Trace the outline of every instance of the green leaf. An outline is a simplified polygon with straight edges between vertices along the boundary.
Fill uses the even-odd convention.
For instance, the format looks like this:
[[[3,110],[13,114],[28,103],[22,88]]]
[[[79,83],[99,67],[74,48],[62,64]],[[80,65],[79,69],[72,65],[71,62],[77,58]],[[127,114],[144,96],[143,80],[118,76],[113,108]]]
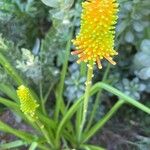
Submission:
[[[54,129],[55,131],[56,129],[56,124],[51,118],[47,117],[39,112],[38,110],[37,113],[37,114],[40,120],[46,125],[50,128]]]
[[[92,127],[90,127],[92,128],[88,130],[90,131],[86,131],[84,136],[83,139],[83,144],[85,142],[90,138],[99,130],[111,119],[114,114],[124,103],[124,101],[122,100],[120,100],[117,102],[116,103],[106,115],[101,119]]]
[[[38,143],[37,142],[33,142],[29,148],[29,150],[36,150],[36,149],[38,145]]]
[[[2,56],[4,55],[0,53],[0,63],[8,73],[14,80],[18,85],[20,85],[24,83],[23,80],[16,71],[11,65],[8,61],[7,58],[4,57],[6,56]]]
[[[117,29],[116,35],[117,33],[116,37],[119,37],[125,30],[129,25],[129,20],[123,20],[119,25],[119,27]]]
[[[29,133],[16,129],[13,128],[4,123],[5,122],[0,121],[0,129],[1,131],[9,133],[15,135],[15,136],[20,138],[27,142],[28,143],[33,143],[33,141],[37,141],[38,143],[38,147],[42,150],[48,150],[47,147],[43,146],[45,145],[40,144],[40,139],[37,139],[39,138],[35,135],[33,135]]]
[[[50,7],[54,7],[54,8],[58,7],[59,4],[58,0],[41,0],[44,4]]]
[[[19,108],[18,104],[11,101],[5,98],[0,97],[0,103],[1,103],[6,106],[10,109],[12,109],[16,111],[17,111],[18,115],[19,113]]]
[[[0,87],[0,91],[7,95],[7,96],[17,102],[18,102],[18,98],[15,90],[11,85],[2,84],[1,82]]]
[[[117,96],[121,99],[122,99],[126,102],[143,111],[150,115],[150,108],[149,108],[136,100],[126,95],[115,88],[109,85],[102,82],[100,82],[94,85],[99,87],[96,88],[100,87],[98,88],[102,87],[100,88],[104,89],[109,92]]]
[[[0,130],[5,132],[10,133],[28,142],[34,142],[32,141],[36,139],[35,136],[31,136],[33,135],[20,130],[11,128],[11,127],[1,121],[0,122]]]
[[[56,133],[56,140],[58,143],[60,136],[61,132],[62,134],[63,129],[67,122],[77,110],[79,107],[82,101],[83,97],[81,98],[74,104],[73,105],[67,112],[66,115],[65,114],[63,118],[60,122]]]
[[[17,103],[13,102],[8,99],[0,97],[0,103],[8,107],[10,109],[14,111],[12,112],[14,112],[20,116],[22,118],[29,123],[31,123],[29,124],[35,128],[34,124],[33,123],[28,121],[25,115],[21,112],[20,107]]]
[[[84,148],[86,150],[105,150],[105,149],[99,146],[91,145],[81,145],[81,148]]]
[[[93,86],[92,87],[90,91],[90,95],[93,95],[94,94],[101,89],[104,89],[109,92],[112,93],[117,96],[121,99],[122,99],[126,102],[143,111],[149,114],[150,114],[150,108],[149,108],[137,101],[133,99],[116,89],[111,86],[106,84],[102,82],[99,82],[97,83]],[[62,132],[64,127],[69,120],[73,115],[79,108],[82,102],[83,98],[83,95],[81,98],[77,100],[67,112],[60,122],[57,130],[56,137],[56,141],[58,141],[60,137],[61,133]]]
[[[64,5],[65,9],[70,9],[74,3],[74,0],[64,0]]]
[[[15,141],[3,144],[0,144],[0,149],[4,149],[2,150],[6,149],[10,149],[15,148],[26,145],[27,143],[21,140],[17,140]]]

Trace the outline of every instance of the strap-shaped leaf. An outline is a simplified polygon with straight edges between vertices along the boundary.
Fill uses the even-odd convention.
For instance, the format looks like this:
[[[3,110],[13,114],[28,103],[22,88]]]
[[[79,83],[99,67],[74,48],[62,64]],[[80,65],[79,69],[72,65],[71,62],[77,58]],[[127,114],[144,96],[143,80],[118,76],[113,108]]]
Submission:
[[[123,100],[128,103],[145,112],[149,114],[150,114],[150,108],[147,107],[141,103],[134,99],[126,95],[115,88],[113,88],[113,87],[102,82],[98,82],[100,83],[97,83],[92,87],[90,91],[90,95],[92,95],[99,91],[101,89],[103,89],[117,96],[118,96],[118,98]],[[59,124],[58,129],[56,135],[56,140],[58,141],[60,137],[61,133],[62,132],[64,127],[67,122],[73,115],[77,110],[78,112],[78,109],[80,106],[82,102],[84,97],[82,96],[81,98],[77,100],[67,112]]]
[[[17,140],[15,141],[3,144],[0,144],[0,149],[4,149],[2,150],[6,149],[10,149],[15,148],[26,145],[27,143],[21,140]]]
[[[99,146],[91,145],[87,145],[83,144],[85,145],[81,145],[81,149],[82,148],[85,150],[105,150],[105,149]]]

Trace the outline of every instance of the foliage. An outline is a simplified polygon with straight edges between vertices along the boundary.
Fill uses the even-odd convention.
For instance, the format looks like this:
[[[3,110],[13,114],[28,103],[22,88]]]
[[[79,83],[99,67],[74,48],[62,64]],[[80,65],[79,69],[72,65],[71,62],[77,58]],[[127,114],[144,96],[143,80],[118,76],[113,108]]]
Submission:
[[[35,40],[36,37],[40,37],[43,35],[44,29],[41,25],[44,19],[47,17],[46,14],[47,11],[42,3],[43,2],[37,1],[39,2],[32,0],[23,1],[13,0],[1,0],[0,3],[0,18],[1,22],[0,27],[2,31],[0,32],[3,33],[7,39],[9,39],[13,41],[19,46],[27,45],[26,46],[26,48],[31,48],[32,45]],[[38,25],[36,28],[34,27],[37,25]]]
[[[132,91],[133,93],[132,97],[137,98],[135,99],[140,99],[144,92],[148,92],[148,94],[150,90],[149,85],[149,63],[150,58],[149,55],[149,44],[150,32],[149,28],[150,24],[149,19],[148,20],[150,14],[149,12],[149,8],[150,4],[147,0],[143,1],[137,0],[130,1],[126,0],[120,0],[120,8],[119,19],[116,30],[116,46],[119,52],[119,57],[117,57],[117,61],[118,61],[117,67],[113,69],[114,70],[110,72],[110,82],[112,82],[112,78],[115,86],[121,90],[126,93],[128,93]],[[138,88],[132,88],[133,86],[132,87],[128,85],[130,81],[131,82],[132,82],[136,80],[136,87]],[[141,87],[142,85],[142,89],[138,89]],[[135,83],[130,83],[133,84]],[[133,95],[138,95],[136,96]]]
[[[73,101],[79,98],[83,95],[85,87],[85,84],[84,84],[86,80],[86,78],[85,77],[80,75],[80,73],[78,69],[78,65],[76,64],[72,64],[69,68],[69,73],[71,74],[73,71],[73,75],[67,79],[65,81],[66,86],[66,90],[64,94],[67,98],[67,100],[72,101]]]
[[[119,20],[116,31],[116,48],[119,52],[119,56],[116,58],[117,66],[113,69],[105,62],[106,71],[99,71],[100,73],[95,74],[94,81],[95,84],[92,86],[89,94],[94,95],[89,103],[87,127],[80,133],[81,113],[81,107],[84,96],[85,83],[86,67],[84,63],[77,67],[72,56],[69,57],[70,50],[75,48],[70,44],[74,33],[77,34],[79,30],[81,9],[80,0],[76,1],[72,0],[43,0],[39,1],[33,0],[0,0],[0,88],[0,103],[4,105],[16,114],[27,124],[33,128],[35,134],[12,128],[4,122],[0,121],[0,130],[14,135],[20,139],[12,142],[0,145],[0,148],[16,148],[20,146],[28,146],[30,150],[38,148],[46,150],[50,148],[55,149],[87,149],[100,150],[104,148],[87,144],[89,140],[97,131],[103,127],[112,116],[123,104],[128,103],[150,115],[150,109],[140,103],[143,95],[150,92],[150,58],[149,47],[150,43],[149,18],[149,0],[142,1],[138,0],[118,0],[120,4]],[[20,110],[20,103],[16,91],[17,87],[21,85],[28,86],[32,95],[39,105],[37,113],[39,120],[36,122],[32,122],[27,115]],[[105,101],[106,97],[112,98],[114,94],[117,101],[111,109],[104,115],[107,106],[97,103],[97,100]],[[145,137],[137,137],[138,141],[138,146],[142,149],[146,148],[145,143],[149,144],[149,139]],[[101,97],[101,91],[106,89],[105,98]],[[93,113],[96,121],[93,121]],[[102,78],[102,82],[98,82]]]
[[[35,83],[39,83],[40,79],[41,81],[42,76],[41,67],[38,60],[38,57],[37,57],[32,54],[31,53],[30,51],[26,49],[22,49],[22,56],[21,61],[17,60],[16,63],[16,68],[21,70],[23,74],[27,77],[32,79]]]

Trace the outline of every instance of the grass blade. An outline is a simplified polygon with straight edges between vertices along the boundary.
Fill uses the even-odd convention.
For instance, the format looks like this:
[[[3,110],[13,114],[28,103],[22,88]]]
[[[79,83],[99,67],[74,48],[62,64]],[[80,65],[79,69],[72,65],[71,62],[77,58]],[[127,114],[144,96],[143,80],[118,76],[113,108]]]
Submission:
[[[18,102],[18,98],[15,90],[11,85],[2,84],[1,82],[0,87],[0,91],[2,92],[10,98],[17,102]]]
[[[84,148],[86,150],[106,150],[103,148],[98,146],[92,145],[87,145],[83,144],[85,145],[81,145],[81,148]]]
[[[34,142],[33,142],[29,148],[29,150],[36,150],[36,149],[38,145],[38,143]]]
[[[21,140],[17,140],[15,141],[3,144],[0,144],[0,149],[2,149],[2,150],[15,148],[26,145],[27,143]]]
[[[16,71],[7,60],[3,55],[3,54],[0,53],[0,63],[5,69],[8,73],[14,80],[17,84],[18,85],[20,85],[24,83],[22,79],[18,74]]]

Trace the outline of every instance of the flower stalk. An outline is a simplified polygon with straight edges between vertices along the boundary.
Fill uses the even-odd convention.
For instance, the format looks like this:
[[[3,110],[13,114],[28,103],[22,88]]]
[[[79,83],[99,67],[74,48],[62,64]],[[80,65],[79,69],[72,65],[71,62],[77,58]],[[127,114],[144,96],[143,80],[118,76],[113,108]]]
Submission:
[[[97,93],[93,108],[92,112],[91,112],[90,116],[86,129],[87,132],[88,130],[91,126],[96,112],[99,107],[99,106],[101,102],[100,98],[102,91],[102,89],[99,89],[101,90]],[[105,82],[107,79],[108,74],[110,70],[110,64],[108,64],[103,77],[102,80],[102,82]]]
[[[74,40],[72,40],[72,41],[76,48],[76,50],[72,51],[71,54],[73,55],[77,55],[79,59],[78,58],[77,63],[79,63],[84,62],[88,64],[88,69],[86,85],[85,93],[84,98],[83,107],[81,111],[79,110],[77,114],[77,121],[76,125],[77,131],[78,143],[82,142],[81,141],[81,134],[83,130],[86,119],[87,111],[88,107],[89,93],[90,90],[93,73],[93,68],[94,64],[97,64],[98,68],[102,70],[102,66],[101,62],[104,58],[105,59],[111,63],[113,65],[117,64],[116,63],[113,59],[114,56],[118,54],[114,49],[115,27],[115,25],[117,21],[118,4],[116,0],[89,0],[82,3],[81,25],[80,30],[80,31]],[[94,108],[90,122],[88,126],[92,123],[93,117],[97,108],[97,106],[94,106]],[[81,63],[81,72],[83,75],[83,69]],[[98,102],[98,98],[95,104],[96,105]],[[80,125],[78,128],[78,124]]]
[[[84,125],[86,121],[87,112],[88,108],[88,105],[90,93],[90,89],[92,84],[93,70],[93,66],[94,64],[92,60],[87,66],[88,66],[87,79],[86,84],[85,82],[86,86],[84,98],[83,106],[82,117],[82,121],[80,125],[80,129],[79,136],[78,140],[80,141],[81,140],[81,136],[84,126]]]

